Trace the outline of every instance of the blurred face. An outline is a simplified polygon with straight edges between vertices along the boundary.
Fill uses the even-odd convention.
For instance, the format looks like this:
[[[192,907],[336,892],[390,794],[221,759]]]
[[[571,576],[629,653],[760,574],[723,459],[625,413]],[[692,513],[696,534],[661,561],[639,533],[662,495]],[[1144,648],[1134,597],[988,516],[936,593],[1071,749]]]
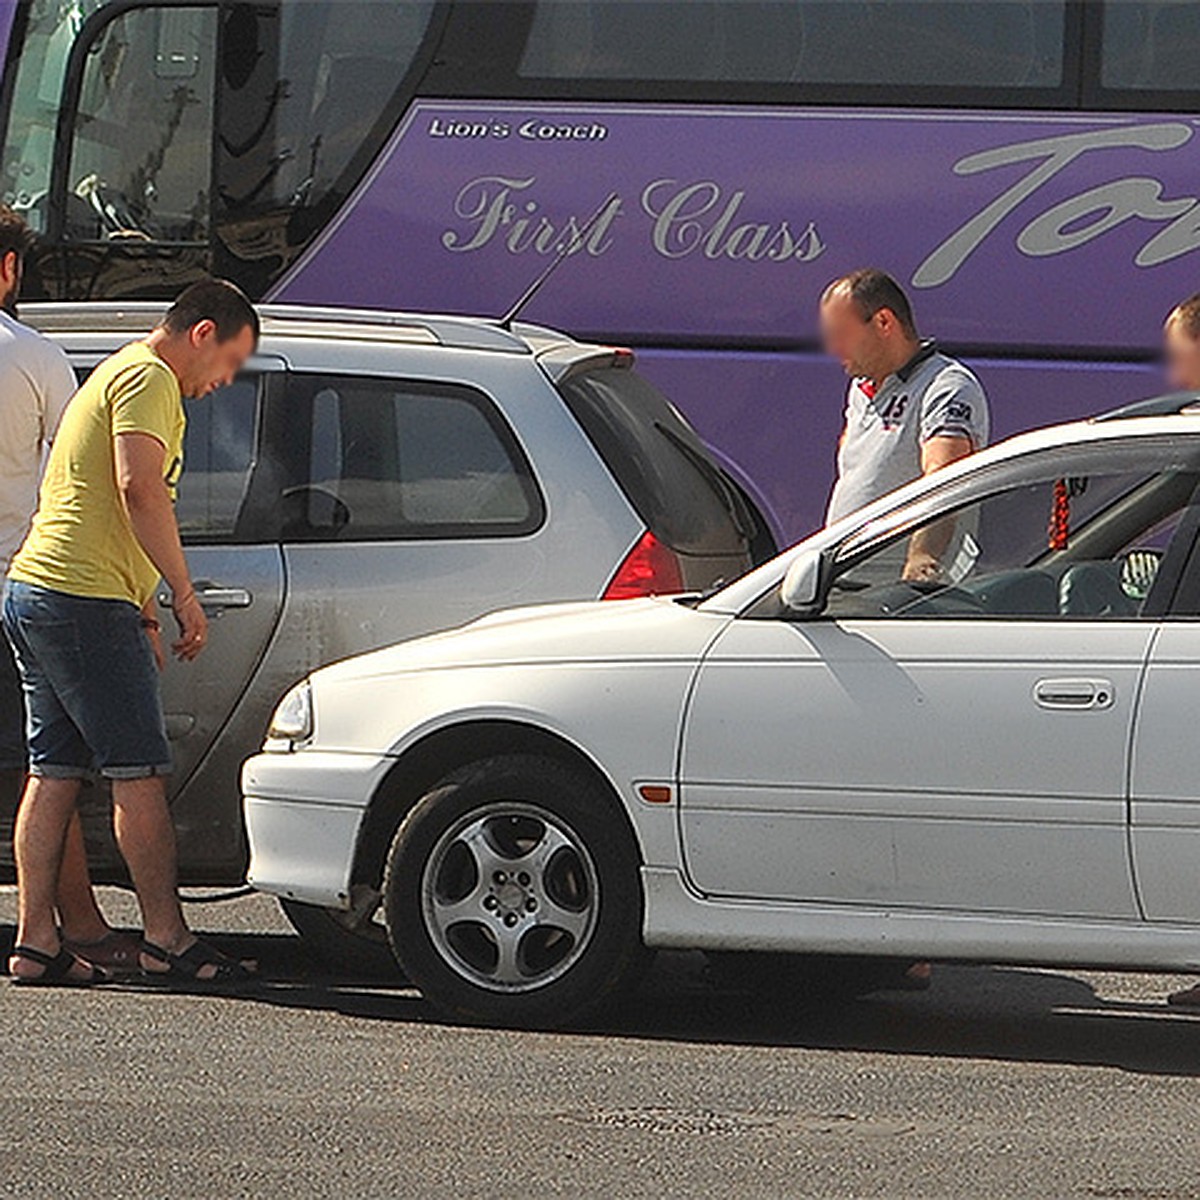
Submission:
[[[825,351],[840,362],[849,377],[865,377],[880,380],[907,360],[910,339],[890,309],[882,309],[869,318],[864,318],[855,303],[845,291],[836,288],[822,303],[820,310],[820,334]]]
[[[255,346],[252,330],[246,325],[237,334],[222,341],[218,339],[214,322],[205,320],[198,323],[189,330],[187,359],[180,376],[181,391],[185,396],[195,399],[202,398],[214,390],[231,382],[254,351]]]
[[[1184,391],[1200,390],[1200,337],[1192,337],[1177,318],[1171,317],[1164,328],[1164,345],[1168,383],[1174,389]]]

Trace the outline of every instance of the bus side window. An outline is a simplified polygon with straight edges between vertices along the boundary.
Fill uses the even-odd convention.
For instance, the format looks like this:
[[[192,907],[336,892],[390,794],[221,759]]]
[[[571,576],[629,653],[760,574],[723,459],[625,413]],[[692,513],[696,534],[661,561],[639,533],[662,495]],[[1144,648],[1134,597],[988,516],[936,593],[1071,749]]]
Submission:
[[[1108,3],[1104,10],[1103,47],[1100,84],[1103,88],[1117,91],[1156,90],[1194,90],[1196,83],[1196,64],[1200,49],[1200,12],[1194,4],[1126,0],[1119,4]]]
[[[803,0],[789,5],[768,0],[678,3],[667,0],[647,0],[634,4],[616,0],[580,0],[567,4],[546,0],[538,4],[518,74],[528,79],[590,79],[828,85],[939,85],[1022,89],[1059,86],[1063,80],[1065,3],[1058,0],[896,0],[873,4],[828,0]]]

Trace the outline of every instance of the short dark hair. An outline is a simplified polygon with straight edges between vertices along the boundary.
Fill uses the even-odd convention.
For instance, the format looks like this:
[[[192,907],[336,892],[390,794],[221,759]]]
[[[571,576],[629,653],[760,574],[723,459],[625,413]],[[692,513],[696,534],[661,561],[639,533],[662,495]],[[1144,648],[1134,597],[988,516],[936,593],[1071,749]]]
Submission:
[[[22,260],[35,244],[36,236],[23,217],[7,205],[0,204],[0,260],[10,252],[17,254]]]
[[[911,304],[904,291],[893,277],[878,268],[862,268],[842,277],[830,283],[823,296],[823,302],[829,299],[834,292],[845,291],[864,321],[868,321],[878,312],[884,309],[890,309],[906,332],[916,337],[916,326]]]
[[[250,326],[256,345],[260,334],[259,316],[248,298],[234,283],[221,279],[205,279],[192,284],[181,293],[167,311],[160,323],[160,327],[173,334],[185,333],[201,321],[210,320],[215,326],[218,341],[225,341],[239,334],[243,328]]]
[[[1193,339],[1200,339],[1200,293],[1195,293],[1177,305],[1168,316],[1168,324],[1178,323],[1186,335]]]

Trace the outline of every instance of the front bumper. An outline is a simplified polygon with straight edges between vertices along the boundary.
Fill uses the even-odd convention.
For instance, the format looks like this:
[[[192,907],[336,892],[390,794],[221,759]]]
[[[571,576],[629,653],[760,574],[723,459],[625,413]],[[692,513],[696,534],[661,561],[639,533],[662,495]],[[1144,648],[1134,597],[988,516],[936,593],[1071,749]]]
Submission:
[[[391,758],[304,750],[288,754],[264,753],[247,760],[242,771],[243,806],[250,853],[247,881],[259,891],[319,906],[343,909],[350,908],[350,885],[360,829],[369,803],[393,762]]]

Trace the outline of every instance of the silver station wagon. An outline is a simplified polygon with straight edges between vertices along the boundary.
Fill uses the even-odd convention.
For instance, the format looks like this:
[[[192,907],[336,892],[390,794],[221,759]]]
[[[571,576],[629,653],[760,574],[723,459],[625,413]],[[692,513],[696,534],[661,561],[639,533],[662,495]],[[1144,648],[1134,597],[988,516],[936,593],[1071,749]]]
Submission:
[[[165,713],[174,752],[172,804],[180,841],[181,879],[190,886],[223,886],[243,881],[247,858],[239,789],[239,767],[260,745],[274,706],[291,685],[321,665],[429,632],[454,627],[494,610],[537,602],[697,590],[733,578],[769,552],[760,519],[675,409],[633,369],[630,351],[579,343],[551,330],[467,318],[265,306],[260,352],[235,383],[187,406],[189,421],[177,511],[196,590],[212,621],[209,649],[193,664],[170,663],[164,678]],[[163,304],[26,304],[21,317],[62,344],[82,377],[103,357],[153,326]],[[365,896],[352,914],[288,906],[294,922],[332,966],[376,971],[393,961],[374,917],[375,897]],[[85,826],[98,880],[120,881],[124,874],[111,839],[108,800],[98,788],[85,804]]]

